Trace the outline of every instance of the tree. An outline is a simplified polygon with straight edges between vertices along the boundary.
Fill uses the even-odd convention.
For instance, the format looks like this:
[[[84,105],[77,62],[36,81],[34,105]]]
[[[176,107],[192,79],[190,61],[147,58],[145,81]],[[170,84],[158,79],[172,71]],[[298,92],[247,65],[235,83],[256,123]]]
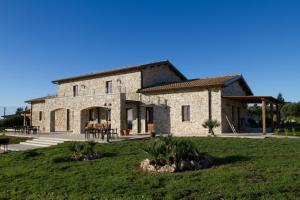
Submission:
[[[285,99],[283,97],[282,93],[279,93],[277,97],[277,100],[282,101],[280,102],[285,103]]]
[[[281,109],[281,115],[284,120],[288,121],[295,120],[295,119],[300,117],[300,103],[288,103],[284,105],[283,105]]]
[[[19,115],[22,111],[23,113],[23,108],[22,107],[18,107],[16,110],[16,113],[14,114]]]

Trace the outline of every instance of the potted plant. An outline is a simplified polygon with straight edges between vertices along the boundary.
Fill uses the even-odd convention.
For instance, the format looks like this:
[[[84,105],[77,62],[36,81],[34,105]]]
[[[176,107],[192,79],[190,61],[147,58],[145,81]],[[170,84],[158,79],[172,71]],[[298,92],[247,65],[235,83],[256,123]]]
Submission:
[[[216,128],[220,126],[220,124],[217,120],[213,120],[209,119],[210,120],[206,120],[202,125],[204,128],[208,128],[209,130],[209,134],[210,132],[212,136],[216,136],[214,134],[214,128]]]

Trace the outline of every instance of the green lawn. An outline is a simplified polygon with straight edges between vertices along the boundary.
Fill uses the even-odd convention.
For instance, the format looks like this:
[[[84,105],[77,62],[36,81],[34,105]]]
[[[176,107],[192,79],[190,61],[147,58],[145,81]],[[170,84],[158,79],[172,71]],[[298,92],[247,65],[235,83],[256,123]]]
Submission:
[[[0,133],[0,138],[9,138],[9,144],[19,144],[17,143],[23,142],[31,138],[21,137],[7,136],[2,134],[2,136]]]
[[[44,149],[26,152],[15,152],[0,156],[0,199],[295,199],[300,197],[300,139],[266,139],[262,140],[248,139],[218,138],[188,138],[195,142],[203,152],[207,152],[217,158],[216,166],[207,170],[169,174],[147,174],[140,171],[138,167],[140,161],[148,156],[141,150],[148,141],[131,141],[97,145],[97,150],[108,153],[107,157],[92,161],[66,162],[54,162],[55,158],[68,155],[69,151],[66,144]]]

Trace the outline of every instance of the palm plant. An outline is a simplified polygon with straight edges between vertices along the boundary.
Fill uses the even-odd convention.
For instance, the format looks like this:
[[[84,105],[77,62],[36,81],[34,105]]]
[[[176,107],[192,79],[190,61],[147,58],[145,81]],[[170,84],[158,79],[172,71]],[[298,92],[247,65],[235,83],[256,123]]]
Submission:
[[[209,119],[210,120],[206,120],[202,125],[204,128],[208,128],[209,130],[209,134],[210,132],[213,136],[214,134],[214,128],[216,128],[220,126],[220,124],[217,120],[213,120]]]
[[[165,137],[161,136],[154,139],[153,140],[149,145],[144,148],[144,151],[150,155],[153,159],[154,164],[157,165],[163,165],[167,164],[171,165],[173,164],[178,165],[181,161],[188,160],[199,160],[201,156],[197,148],[192,141],[186,140],[177,140],[172,137],[173,136],[169,136]]]

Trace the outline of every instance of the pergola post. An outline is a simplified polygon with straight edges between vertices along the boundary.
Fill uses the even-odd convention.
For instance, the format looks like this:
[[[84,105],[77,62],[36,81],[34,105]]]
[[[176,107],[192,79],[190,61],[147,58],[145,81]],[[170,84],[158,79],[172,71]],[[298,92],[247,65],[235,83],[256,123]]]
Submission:
[[[23,116],[23,126],[26,126],[26,113],[24,113]]]
[[[273,103],[270,103],[270,111],[271,125],[271,129],[273,133],[274,130],[274,114],[273,107]]]
[[[266,99],[264,98],[262,98],[262,130],[264,131],[262,131],[264,135],[267,133],[266,120]]]

